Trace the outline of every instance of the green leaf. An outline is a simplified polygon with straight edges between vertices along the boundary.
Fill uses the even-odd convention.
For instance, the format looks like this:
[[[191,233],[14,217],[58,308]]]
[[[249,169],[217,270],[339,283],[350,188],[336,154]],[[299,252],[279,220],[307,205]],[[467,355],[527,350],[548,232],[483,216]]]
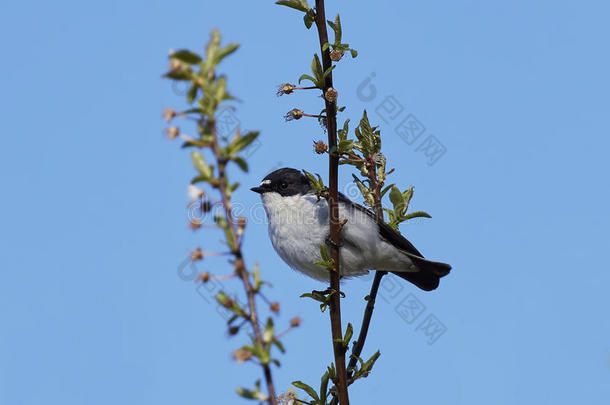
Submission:
[[[183,148],[192,147],[196,147],[203,148],[208,147],[212,145],[212,143],[196,139],[188,139],[180,146]]]
[[[189,109],[179,112],[178,115],[188,114],[192,113],[203,114],[203,111],[199,108],[192,108],[190,109]]]
[[[214,95],[216,103],[219,104],[224,99],[226,92],[226,77],[224,76],[220,76],[222,77],[219,77],[216,83],[215,89],[215,93]]]
[[[229,146],[232,155],[233,154],[242,150],[252,143],[259,135],[259,131],[251,131],[242,136],[240,136],[233,140]]]
[[[343,338],[344,343],[345,341],[345,346],[348,346],[351,339],[353,335],[353,327],[351,323],[348,323],[345,334]]]
[[[363,371],[370,372],[370,371],[378,358],[379,358],[380,354],[380,353],[379,349],[370,359],[365,362],[364,363],[361,368]]]
[[[269,317],[263,331],[263,341],[266,343],[271,343],[273,339],[274,333],[274,328],[273,321],[271,317]]]
[[[200,152],[194,151],[190,153],[193,164],[195,168],[201,175],[205,179],[210,179],[212,176],[212,167],[205,162],[203,155]]]
[[[334,43],[336,44],[340,44],[341,43],[342,31],[340,19],[339,14],[337,14],[335,18],[334,22],[333,22],[329,20],[327,22],[329,26],[333,29],[335,35],[335,39]]]
[[[186,81],[190,81],[191,79],[192,71],[184,69],[175,69],[177,70],[172,70],[163,75],[163,77],[172,79],[177,80]]]
[[[231,54],[237,50],[239,48],[240,44],[236,43],[233,43],[219,49],[217,54],[216,57],[216,63],[218,63],[222,61],[225,57]]]
[[[388,191],[394,186],[396,185],[394,184],[390,184],[383,189],[380,194],[380,197],[383,198]]]
[[[242,171],[247,172],[249,170],[247,162],[242,158],[240,157],[235,157],[231,159],[239,166]]]
[[[331,257],[328,251],[328,249],[326,245],[321,245],[320,248],[320,254],[322,259],[314,262],[314,264],[327,268],[329,270],[333,270],[334,266],[334,261]]]
[[[331,258],[326,245],[321,245],[320,248],[320,254],[322,258],[322,259],[314,262],[313,264],[315,264],[326,268],[331,271],[334,269],[334,260]]]
[[[419,217],[432,218],[429,214],[423,211],[416,211],[405,215],[401,218],[406,221],[410,219]]]
[[[323,73],[321,64],[319,58],[317,54],[314,54],[314,58],[312,59],[311,68],[312,73],[317,80],[319,84],[323,84]]]
[[[337,66],[335,65],[331,65],[329,68],[324,71],[323,75],[323,79],[327,79],[326,78],[332,71]]]
[[[349,50],[352,57],[352,58],[356,58],[358,56],[358,52],[356,50],[352,49]]]
[[[271,343],[277,346],[279,350],[283,353],[285,353],[285,349],[283,345],[279,340],[275,339],[273,339]]]
[[[233,183],[229,185],[228,184],[227,190],[231,193],[236,189],[239,187],[240,183],[236,182],[237,183]]]
[[[330,260],[331,258],[326,245],[321,245],[320,248],[320,253],[323,260]]]
[[[281,1],[276,1],[275,4],[286,6],[303,12],[306,12],[310,10],[310,8],[306,0],[279,0]]]
[[[307,11],[303,17],[304,23],[307,29],[310,29],[313,24],[315,20],[315,14],[313,10],[311,9]]]
[[[177,50],[179,51],[174,51],[170,56],[170,58],[179,60],[186,63],[191,64],[198,64],[202,62],[202,58],[197,54],[188,50]]]
[[[256,341],[254,344],[254,348],[252,351],[253,355],[259,359],[261,363],[266,364],[268,364],[271,360],[271,358],[269,352],[269,348],[264,348],[261,344],[260,342]]]
[[[312,82],[316,87],[320,88],[320,85],[316,79],[311,76],[307,74],[304,74],[299,77],[298,81],[299,85],[303,80],[308,80]]]
[[[206,47],[206,64],[208,64],[208,68],[216,62],[216,55],[220,44],[221,38],[220,32],[216,29],[213,29],[210,34],[210,39]]]
[[[343,139],[339,141],[338,145],[338,149],[339,153],[346,153],[351,151],[353,146],[354,141],[352,140]]]
[[[193,102],[196,98],[198,90],[198,85],[197,87],[194,83],[189,89],[187,93],[187,101],[189,104]]]
[[[234,239],[233,238],[233,234],[231,228],[227,226],[227,227],[224,228],[225,237],[225,241],[229,247],[232,251],[236,248]]]
[[[331,362],[331,365],[327,367],[327,370],[329,374],[329,378],[332,380],[336,378],[336,372],[335,367],[333,362]]]
[[[258,263],[255,263],[254,266],[253,276],[254,284],[253,282],[255,291],[259,291],[258,290],[262,284],[262,281],[260,275],[260,268]]]
[[[303,169],[302,170],[302,171],[306,177],[307,177],[311,184],[313,188],[317,191],[323,190],[325,187],[323,181],[321,177],[317,172],[316,174],[317,178],[307,171]]]
[[[338,135],[340,140],[344,140],[348,138],[347,137],[349,129],[349,119],[346,119],[343,125],[343,128],[339,130],[338,131]]]
[[[327,41],[322,47],[322,51],[326,51],[330,46],[330,45]]]
[[[319,401],[319,398],[315,390],[310,386],[300,381],[295,381],[291,384],[298,388],[305,391],[306,393],[316,401]]]
[[[353,180],[354,178],[354,183],[356,184],[364,199],[366,204],[370,207],[373,207],[375,203],[374,197],[372,193],[369,189],[356,175],[352,174]]]
[[[413,186],[409,187],[405,192],[402,193],[407,206],[407,208],[413,195],[414,190]]]
[[[255,391],[251,390],[241,387],[237,387],[236,390],[237,394],[241,396],[242,397],[249,399],[253,399],[263,401],[267,401],[269,397],[260,391]]]
[[[325,405],[326,403],[327,396],[328,392],[328,385],[330,377],[329,376],[329,371],[327,370],[323,375],[321,378],[320,391],[320,396],[319,403]]]
[[[394,212],[400,216],[404,213],[404,209],[406,209],[405,203],[403,195],[398,188],[394,185],[391,189],[389,196],[390,200],[394,207]]]

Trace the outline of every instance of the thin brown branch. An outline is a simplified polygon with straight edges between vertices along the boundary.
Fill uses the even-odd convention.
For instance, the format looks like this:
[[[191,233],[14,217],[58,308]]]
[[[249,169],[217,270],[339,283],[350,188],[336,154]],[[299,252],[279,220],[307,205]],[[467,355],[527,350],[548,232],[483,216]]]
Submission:
[[[361,355],[367,336],[374,309],[376,298],[381,280],[387,272],[376,271],[369,295],[366,297],[367,303],[364,313],[362,323],[358,337],[353,347],[347,370],[348,386],[355,381],[352,378],[358,359]],[[368,175],[370,183],[370,187],[373,191],[374,206],[373,207],[378,221],[384,221],[383,209],[381,202],[381,189],[383,185],[377,178],[376,165],[371,161],[367,161],[367,167]],[[334,397],[330,405],[336,405],[337,397]]]
[[[258,319],[255,297],[256,293],[250,281],[248,273],[245,266],[237,231],[237,225],[232,216],[231,203],[230,197],[227,191],[226,176],[225,172],[226,162],[220,153],[215,121],[209,120],[208,124],[215,140],[212,147],[218,166],[218,173],[219,183],[218,188],[221,194],[223,208],[226,220],[230,229],[230,235],[234,248],[231,252],[235,258],[235,271],[242,281],[247,297],[249,312],[248,320],[254,330],[255,338],[263,347],[264,345],[263,337]],[[277,398],[270,368],[268,364],[261,364],[267,387],[270,405],[277,405]]]
[[[381,280],[384,275],[388,273],[385,272],[377,271],[374,278],[369,295],[367,297],[367,303],[363,317],[362,325],[355,345],[354,345],[349,363],[347,367],[348,371],[348,379],[353,375],[353,369],[357,363],[357,358],[361,355],[367,335],[375,304],[376,297]]]
[[[330,312],[331,328],[336,369],[338,380],[338,393],[340,405],[349,405],[349,400],[345,359],[346,350],[342,342],[342,334],[340,300],[340,259],[339,254],[340,232],[340,225],[338,207],[338,169],[339,157],[337,153],[330,153],[329,158],[329,194],[328,201],[330,216],[330,240],[333,242],[331,246],[331,254],[334,264],[334,270],[330,272],[330,288],[337,292],[331,295]],[[316,0],[316,8],[315,23],[317,28],[322,59],[323,72],[330,68],[332,63],[329,50],[323,50],[324,44],[328,42],[328,35],[326,25],[325,9],[324,0]],[[337,141],[336,104],[325,99],[327,122],[328,145],[330,150],[336,149]],[[333,87],[332,78],[332,71],[326,77],[323,92]]]
[[[351,369],[356,366],[357,358],[361,355],[367,335],[374,308],[377,293],[382,278],[387,272],[377,271],[369,294],[367,298],[367,303],[364,314],[362,324],[357,341],[353,348],[348,368],[350,371],[347,376],[350,377],[353,373]],[[377,220],[382,222],[384,221],[383,210],[381,200],[381,192],[382,182],[378,182],[376,167],[373,162],[368,162],[367,166],[370,183],[370,187],[373,191],[374,209],[377,216]]]

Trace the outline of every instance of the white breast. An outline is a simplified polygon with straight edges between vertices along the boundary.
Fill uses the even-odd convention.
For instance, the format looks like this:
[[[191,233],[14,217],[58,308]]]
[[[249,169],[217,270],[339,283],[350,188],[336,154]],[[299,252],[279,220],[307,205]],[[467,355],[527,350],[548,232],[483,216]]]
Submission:
[[[263,193],[262,198],[269,221],[269,234],[272,244],[279,255],[289,266],[316,279],[327,281],[329,277],[326,269],[312,263],[321,259],[320,246],[324,244],[329,232],[329,220],[328,205],[325,199],[318,200],[314,195],[302,195],[283,197],[276,193]],[[368,215],[340,203],[339,215],[341,219],[346,218],[348,221],[342,230],[342,236],[345,240],[340,252],[341,272],[344,277],[363,275],[372,269],[383,270],[404,270],[410,264],[410,260],[391,245],[379,239],[377,225]]]

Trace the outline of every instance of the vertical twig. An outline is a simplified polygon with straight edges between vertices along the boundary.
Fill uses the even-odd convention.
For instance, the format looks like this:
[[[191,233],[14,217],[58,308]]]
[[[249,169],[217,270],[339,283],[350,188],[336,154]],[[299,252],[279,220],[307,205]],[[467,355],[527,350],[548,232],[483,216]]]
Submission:
[[[333,243],[331,247],[331,256],[334,262],[334,271],[330,272],[330,288],[336,292],[331,295],[330,310],[331,329],[336,370],[338,381],[338,393],[340,405],[349,405],[345,356],[346,349],[341,341],[342,335],[340,300],[340,259],[339,255],[340,229],[338,207],[338,169],[339,157],[336,151],[329,154],[329,196],[328,201],[330,216],[330,238]],[[328,42],[328,36],[326,24],[324,0],[316,0],[316,10],[315,21],[319,38],[323,72],[331,67],[330,53],[328,49],[322,50],[324,44]],[[325,99],[327,122],[328,146],[331,151],[336,149],[337,141],[336,106],[335,101],[331,102]],[[332,86],[332,71],[325,78],[323,93]]]
[[[227,192],[227,188],[225,170],[226,162],[220,154],[215,120],[209,119],[208,124],[214,138],[214,142],[212,147],[218,166],[218,175],[219,181],[218,188],[221,195],[223,208],[227,222],[230,228],[230,236],[232,240],[234,248],[232,253],[235,258],[235,270],[242,282],[247,296],[249,312],[248,321],[252,326],[257,342],[262,346],[264,346],[263,336],[259,324],[255,299],[255,292],[250,281],[248,273],[245,267],[240,244],[236,229],[236,224],[232,215],[230,197]],[[277,398],[269,364],[261,364],[267,387],[270,405],[277,405]]]
[[[358,338],[353,348],[350,360],[348,366],[348,378],[352,376],[353,370],[357,363],[357,358],[361,355],[367,335],[374,308],[377,293],[382,277],[388,272],[376,271],[369,295],[368,296],[362,323]],[[370,184],[370,188],[373,192],[374,204],[374,209],[377,217],[377,221],[384,221],[383,209],[381,201],[381,190],[382,184],[378,181],[377,176],[376,167],[374,163],[369,161],[367,164],[367,168]]]

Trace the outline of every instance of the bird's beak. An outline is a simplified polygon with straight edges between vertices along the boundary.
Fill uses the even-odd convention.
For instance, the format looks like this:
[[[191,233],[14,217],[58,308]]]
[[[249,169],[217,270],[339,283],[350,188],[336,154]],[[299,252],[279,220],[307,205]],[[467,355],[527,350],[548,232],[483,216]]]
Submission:
[[[253,187],[252,186],[251,191],[257,192],[256,193],[262,194],[267,190],[263,187]]]

